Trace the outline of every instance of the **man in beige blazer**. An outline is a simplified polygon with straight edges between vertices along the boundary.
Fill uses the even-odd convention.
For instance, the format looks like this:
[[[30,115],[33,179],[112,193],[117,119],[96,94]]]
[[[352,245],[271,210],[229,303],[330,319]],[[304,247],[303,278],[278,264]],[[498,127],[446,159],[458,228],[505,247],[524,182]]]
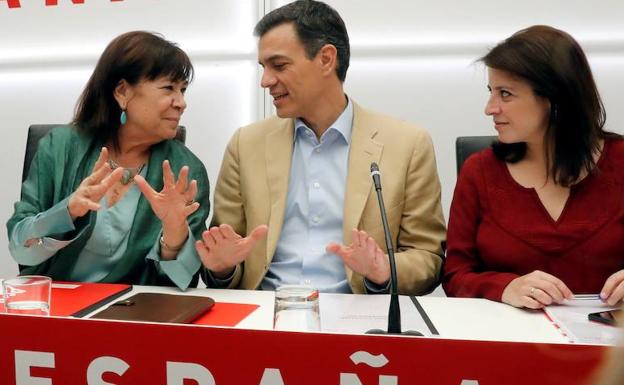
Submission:
[[[286,236],[284,224],[292,224],[294,210],[299,204],[294,197],[309,196],[310,191],[291,191],[289,181],[305,176],[291,173],[303,166],[293,156],[300,144],[297,129],[317,138],[316,155],[321,156],[321,146],[329,131],[345,122],[344,139],[345,178],[342,186],[329,185],[345,193],[326,205],[342,207],[340,222],[330,220],[339,237],[327,243],[314,263],[338,263],[341,271],[335,280],[344,282],[343,288],[354,293],[384,292],[388,290],[390,273],[380,212],[370,173],[371,162],[378,163],[381,171],[385,205],[394,244],[400,293],[413,295],[426,293],[436,284],[443,259],[441,245],[445,237],[445,227],[440,202],[440,188],[431,139],[424,130],[392,118],[369,111],[349,100],[342,88],[348,66],[349,54],[348,36],[343,21],[335,10],[323,3],[305,0],[291,3],[266,15],[255,28],[259,38],[259,61],[264,69],[261,86],[270,90],[278,116],[239,129],[231,139],[225,153],[215,192],[213,225],[195,245],[206,269],[204,280],[210,286],[250,289],[273,288],[279,284],[308,282],[305,273],[286,271],[280,266],[284,260],[302,258],[299,254],[283,256],[281,250],[295,250],[306,247],[318,218],[305,218],[306,209],[299,213],[310,226],[295,239],[304,239],[301,245],[292,243],[295,238]],[[320,183],[302,184],[309,189],[319,188]],[[305,256],[294,265],[306,263]]]

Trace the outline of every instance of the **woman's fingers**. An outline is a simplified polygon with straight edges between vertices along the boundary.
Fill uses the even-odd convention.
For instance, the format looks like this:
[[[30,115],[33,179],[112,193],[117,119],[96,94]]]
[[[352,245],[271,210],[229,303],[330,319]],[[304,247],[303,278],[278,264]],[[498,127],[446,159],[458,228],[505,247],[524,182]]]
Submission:
[[[600,297],[604,300],[607,300],[611,295],[617,286],[624,282],[624,270],[621,270],[611,275],[606,281],[600,293]]]
[[[198,188],[197,182],[196,180],[192,180],[189,184],[187,189],[184,195],[187,202],[191,202],[194,201],[196,194],[197,196]]]
[[[574,297],[572,292],[563,281],[556,277],[550,274],[540,271],[536,271],[539,277],[555,286],[552,290],[556,290],[561,294],[563,298],[567,299],[571,299]]]
[[[175,184],[175,177],[171,168],[171,166],[168,160],[164,160],[162,165],[163,171],[163,180],[164,186],[165,188],[169,187],[173,187]]]
[[[545,305],[550,305],[553,301],[558,303],[562,303],[565,298],[563,294],[560,290],[556,285],[549,281],[543,280],[538,280],[531,283],[531,289],[539,296],[531,295]],[[545,298],[544,295],[548,297],[548,299]]]
[[[135,183],[141,192],[145,197],[151,205],[155,204],[156,197],[158,193],[157,193],[141,175],[136,175],[134,178]]]
[[[106,147],[102,147],[100,151],[100,153],[92,170],[92,174],[99,169],[108,162],[108,151]]]
[[[186,218],[187,217],[191,215],[199,209],[200,205],[198,202],[195,202],[190,205],[185,206],[183,212]]]
[[[114,170],[109,174],[103,178],[100,184],[104,186],[105,187],[105,191],[107,191],[114,185],[120,181],[123,175],[124,171],[122,168],[118,168]]]
[[[527,296],[522,296],[521,300],[522,306],[527,308],[534,309],[540,309],[544,307],[544,305],[538,301],[531,297]]]
[[[104,178],[100,183],[83,187],[83,195],[94,201],[99,202],[106,193],[106,192],[112,188],[112,186],[119,182],[123,174],[123,169],[118,168]]]
[[[552,304],[555,299],[550,293],[537,287],[531,287],[529,290],[529,296],[540,303],[545,306]]]
[[[106,163],[102,165],[83,181],[83,184],[90,185],[95,185],[100,183],[107,175],[111,174],[111,170],[110,166]],[[123,171],[122,167],[116,169],[120,176]]]
[[[187,191],[188,185],[188,181],[189,167],[185,166],[181,168],[181,169],[178,176],[178,179],[175,185],[175,188],[178,193],[184,193]]]
[[[85,199],[84,198],[85,204],[90,211],[96,211],[100,209],[101,207],[101,205],[97,202],[91,200]]]

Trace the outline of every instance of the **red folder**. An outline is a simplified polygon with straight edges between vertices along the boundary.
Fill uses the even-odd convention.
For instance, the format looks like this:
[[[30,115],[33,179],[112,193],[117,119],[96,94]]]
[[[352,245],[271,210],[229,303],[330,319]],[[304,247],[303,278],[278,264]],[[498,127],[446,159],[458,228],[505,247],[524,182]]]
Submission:
[[[52,316],[70,316],[81,317],[87,314],[127,293],[132,289],[132,285],[124,284],[99,283],[54,282],[52,287],[51,304],[50,308]],[[77,288],[67,288],[77,284]]]
[[[209,311],[195,320],[192,324],[203,325],[233,327],[235,326],[255,310],[259,307],[259,305],[251,304],[217,302]]]
[[[133,286],[125,284],[96,283],[60,282],[53,282],[51,292],[50,315],[55,316],[70,316],[81,317],[95,310],[99,307],[106,304],[131,290]],[[4,312],[4,304],[0,303],[0,312]]]

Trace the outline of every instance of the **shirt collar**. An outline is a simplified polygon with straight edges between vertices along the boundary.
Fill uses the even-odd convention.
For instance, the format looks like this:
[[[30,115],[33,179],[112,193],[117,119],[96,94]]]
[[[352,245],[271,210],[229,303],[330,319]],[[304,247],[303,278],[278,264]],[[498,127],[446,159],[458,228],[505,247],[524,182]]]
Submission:
[[[328,132],[332,129],[336,130],[344,139],[347,144],[350,144],[352,130],[353,116],[353,106],[352,102],[347,95],[347,105],[344,110],[334,123],[327,129],[323,135]],[[301,118],[295,118],[295,134],[293,140],[296,140],[297,136],[304,133],[307,129],[308,130],[312,131],[305,123]]]

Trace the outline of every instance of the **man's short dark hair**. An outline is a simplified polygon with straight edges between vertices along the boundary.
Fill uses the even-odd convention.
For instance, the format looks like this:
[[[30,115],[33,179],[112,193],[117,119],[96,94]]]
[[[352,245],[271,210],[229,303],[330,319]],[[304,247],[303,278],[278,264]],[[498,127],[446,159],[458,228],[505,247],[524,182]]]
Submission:
[[[293,23],[299,38],[305,48],[306,53],[309,59],[314,58],[322,47],[328,43],[336,47],[338,62],[336,68],[336,72],[339,79],[344,82],[349,64],[350,54],[349,38],[344,22],[336,10],[322,2],[311,0],[299,0],[274,10],[267,14],[256,24],[254,31],[255,36],[261,37],[274,27],[286,23]]]

